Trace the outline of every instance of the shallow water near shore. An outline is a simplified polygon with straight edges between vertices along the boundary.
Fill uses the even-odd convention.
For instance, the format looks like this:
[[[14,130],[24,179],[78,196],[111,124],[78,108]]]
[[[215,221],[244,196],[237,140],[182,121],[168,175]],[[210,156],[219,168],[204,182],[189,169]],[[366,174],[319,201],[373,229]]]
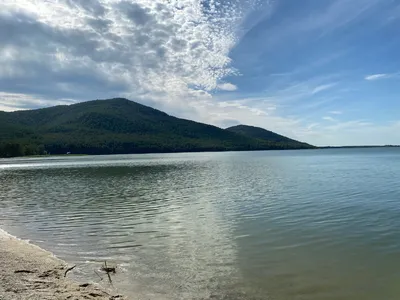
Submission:
[[[104,260],[119,265],[119,274],[114,283],[121,292],[135,299],[323,299],[353,300],[400,299],[400,148],[377,148],[372,149],[342,149],[254,152],[199,153],[29,158],[0,160],[0,227],[19,238],[28,239],[69,262],[79,264],[74,275],[83,280],[100,281],[94,271]]]

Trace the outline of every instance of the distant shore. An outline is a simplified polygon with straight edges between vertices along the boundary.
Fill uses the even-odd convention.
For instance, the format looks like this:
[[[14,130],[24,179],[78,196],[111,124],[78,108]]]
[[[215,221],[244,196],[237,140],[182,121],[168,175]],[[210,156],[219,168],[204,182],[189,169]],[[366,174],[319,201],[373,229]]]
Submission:
[[[36,246],[9,235],[0,229],[0,259],[1,263],[0,274],[0,300],[6,300],[29,299],[33,300],[52,299],[96,299],[98,300],[127,299],[118,295],[111,295],[93,284],[87,283],[79,283],[72,280],[68,279],[68,274],[64,277],[68,267],[67,263],[55,257],[50,253]]]
[[[317,147],[317,149],[346,149],[369,148],[400,148],[400,145],[365,145],[361,146],[327,146]]]

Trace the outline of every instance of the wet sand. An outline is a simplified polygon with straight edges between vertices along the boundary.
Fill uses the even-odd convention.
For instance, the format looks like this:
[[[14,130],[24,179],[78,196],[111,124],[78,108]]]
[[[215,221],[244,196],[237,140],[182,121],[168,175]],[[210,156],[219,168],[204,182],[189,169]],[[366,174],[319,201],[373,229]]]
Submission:
[[[9,235],[0,229],[0,300],[21,300],[19,299],[41,300],[65,299],[70,300],[86,299],[107,300],[115,299],[122,300],[127,298],[117,295],[112,295],[93,284],[87,283],[78,283],[68,278],[69,274],[64,277],[65,273],[69,267],[66,262],[56,258],[51,253],[33,245]]]

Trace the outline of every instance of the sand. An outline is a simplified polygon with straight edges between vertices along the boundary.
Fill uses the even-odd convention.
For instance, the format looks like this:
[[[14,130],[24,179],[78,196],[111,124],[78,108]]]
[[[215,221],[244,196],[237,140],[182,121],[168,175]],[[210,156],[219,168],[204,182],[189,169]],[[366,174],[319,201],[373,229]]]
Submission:
[[[57,258],[50,253],[34,245],[11,236],[0,230],[0,300],[15,300],[19,299],[40,300],[50,300],[57,299],[70,300],[87,299],[106,300],[116,299],[121,300],[126,298],[119,295],[111,295],[94,284],[76,282],[68,278],[69,273],[64,277],[65,272],[70,266],[65,262]]]

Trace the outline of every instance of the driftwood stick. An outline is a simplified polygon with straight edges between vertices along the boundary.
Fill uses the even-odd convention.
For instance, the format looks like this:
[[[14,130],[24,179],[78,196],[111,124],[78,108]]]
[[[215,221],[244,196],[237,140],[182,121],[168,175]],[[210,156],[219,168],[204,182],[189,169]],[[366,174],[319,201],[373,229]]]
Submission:
[[[64,277],[66,277],[68,272],[72,270],[77,266],[75,265],[71,267],[66,270],[64,274]]]
[[[108,267],[106,261],[104,262],[104,266],[101,267],[101,270],[107,273],[108,275],[108,273],[112,273],[115,274],[116,272],[116,268],[114,267]]]
[[[34,271],[30,270],[15,270],[14,273],[25,273],[29,274],[32,273],[36,273]]]
[[[105,265],[101,267],[101,270],[105,272],[106,273],[110,283],[112,286],[112,280],[110,274],[110,273],[114,273],[115,274],[116,272],[115,267],[109,267],[108,268],[107,263],[105,260],[104,264]]]
[[[111,277],[109,273],[107,273],[107,275],[111,285],[112,285],[112,282]]]

